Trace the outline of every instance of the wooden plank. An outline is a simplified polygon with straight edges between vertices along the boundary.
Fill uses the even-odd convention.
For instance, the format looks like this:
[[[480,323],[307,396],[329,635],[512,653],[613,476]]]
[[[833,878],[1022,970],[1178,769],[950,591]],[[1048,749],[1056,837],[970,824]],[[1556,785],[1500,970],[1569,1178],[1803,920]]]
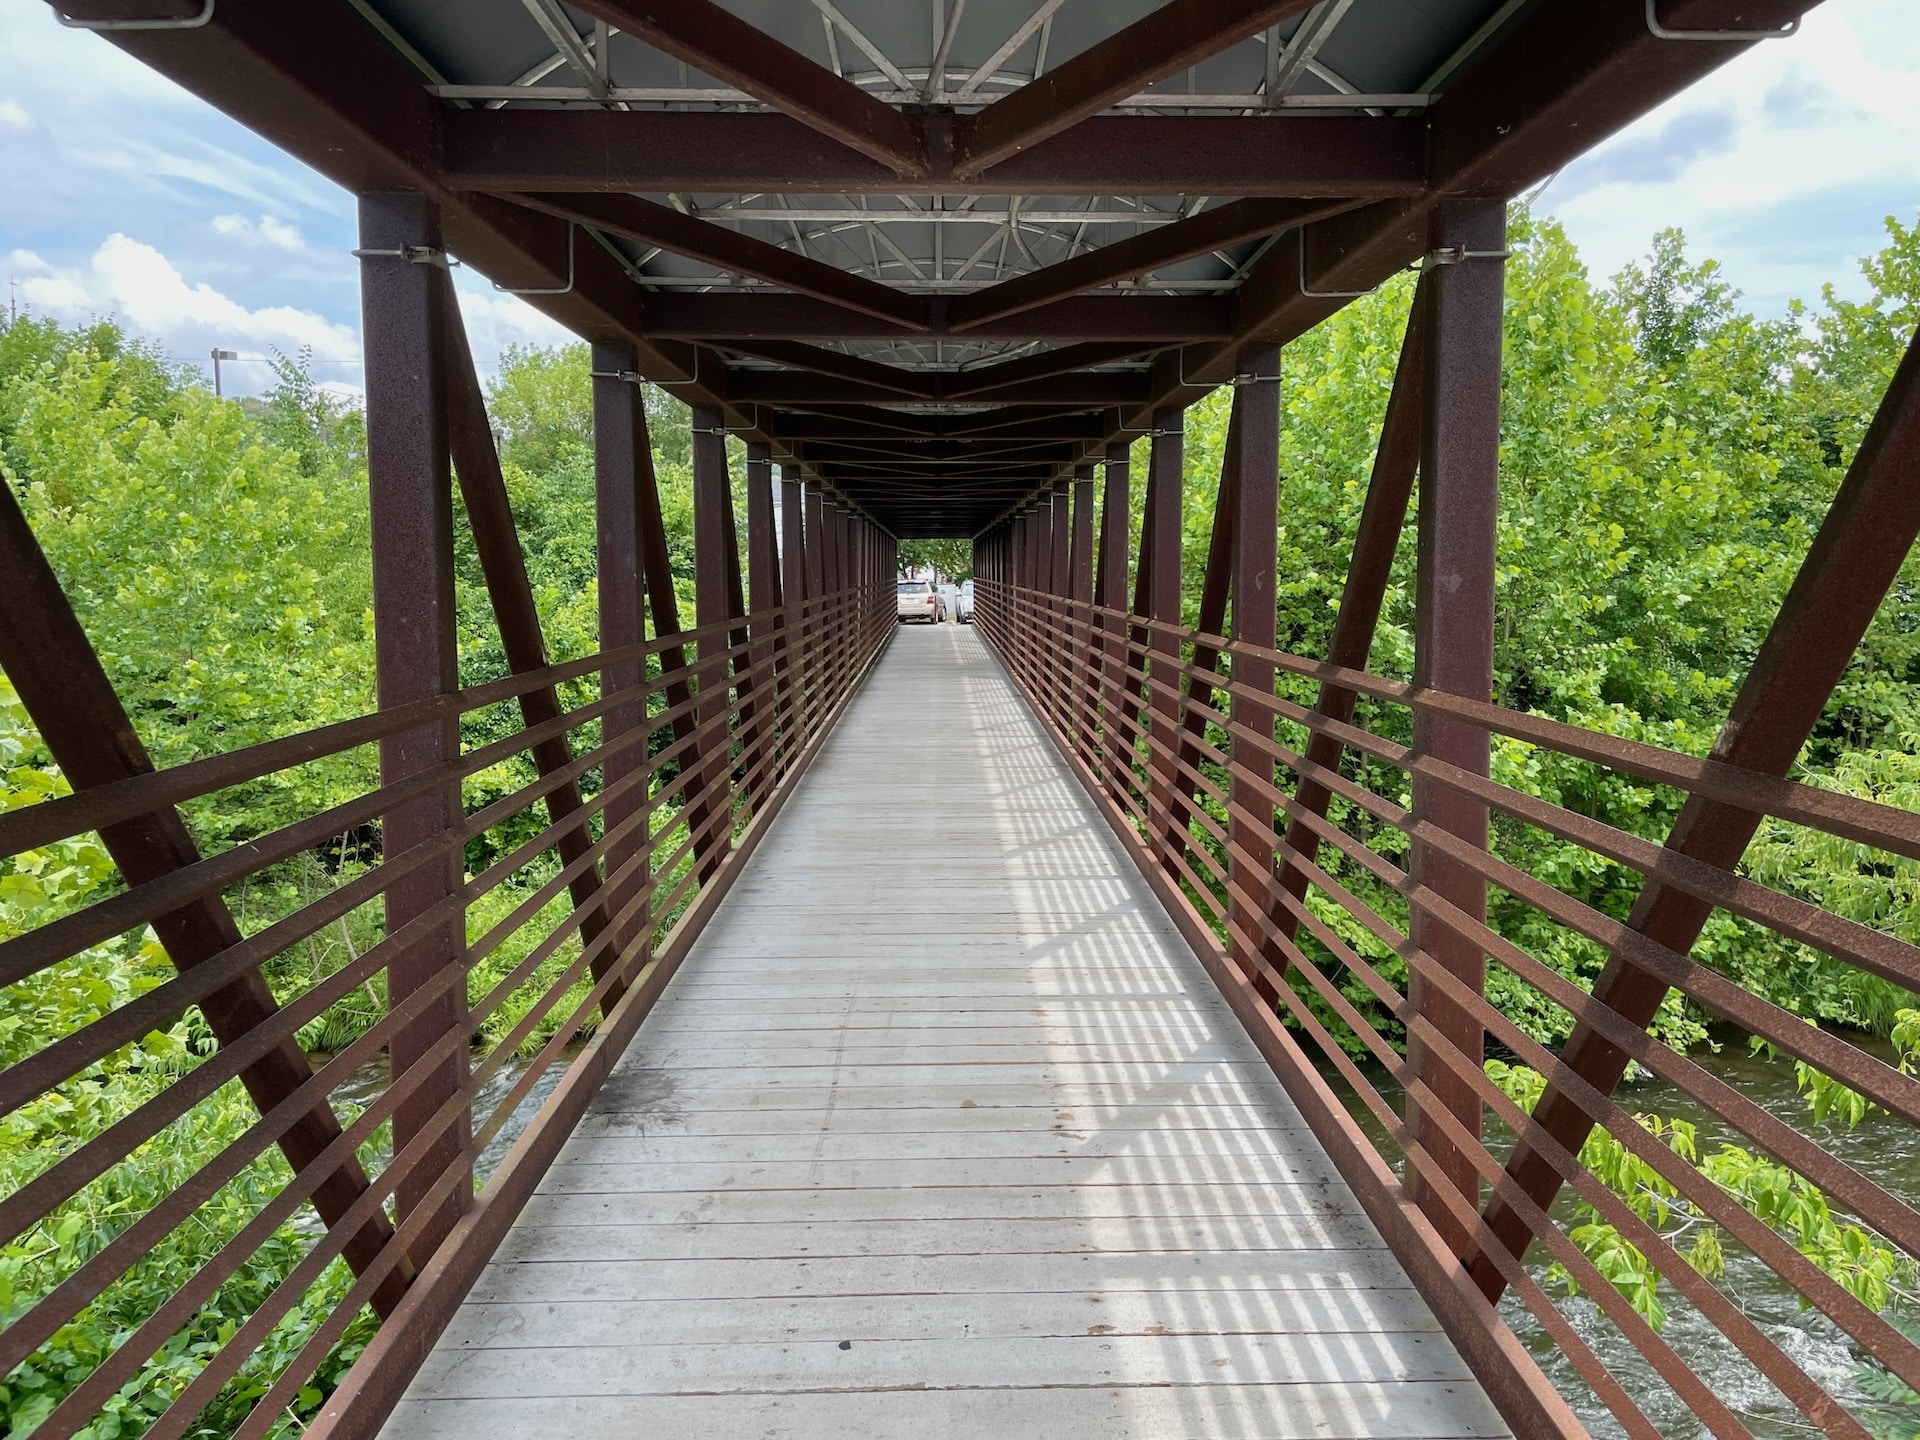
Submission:
[[[1044,1386],[1069,1373],[1091,1384],[1118,1383],[1141,1386],[1464,1380],[1464,1363],[1443,1337],[1417,1333],[1397,1334],[1388,1345],[1374,1337],[1282,1334],[1218,1334],[1197,1345],[1190,1338],[1131,1335],[975,1339],[965,1344],[912,1340],[864,1341],[842,1349],[837,1339],[722,1345],[664,1343],[437,1351],[416,1377],[411,1393],[428,1398],[685,1394],[713,1395],[796,1390],[882,1390],[909,1373],[926,1389]]]
[[[629,1192],[638,1189],[833,1189],[1058,1184],[1119,1186],[1202,1183],[1335,1184],[1335,1170],[1323,1156],[1302,1155],[1286,1158],[1197,1156],[1180,1158],[1177,1163],[1157,1157],[1070,1155],[1053,1158],[959,1159],[892,1157],[884,1160],[817,1162],[696,1161],[629,1164],[561,1159],[542,1184],[542,1193]]]
[[[677,1260],[968,1254],[986,1250],[1006,1254],[1143,1254],[1245,1251],[1337,1252],[1372,1243],[1369,1222],[1360,1214],[1315,1215],[1311,1198],[1286,1202],[1292,1213],[1258,1216],[1091,1219],[1081,1215],[1047,1218],[938,1220],[911,1219],[831,1220],[818,1223],[750,1222],[715,1223],[699,1217],[678,1224],[518,1225],[498,1253],[503,1261]]]
[[[879,1405],[871,1392],[741,1396],[580,1398],[566,1405],[565,1426],[569,1440],[629,1440],[634,1435],[825,1436],[840,1440],[899,1440],[903,1436],[1045,1436],[1049,1440],[1163,1440],[1174,1436],[1231,1435],[1247,1440],[1358,1440],[1383,1435],[1412,1440],[1476,1440],[1510,1433],[1473,1386],[1452,1382],[1394,1385],[1214,1386],[1205,1390],[1108,1387],[1082,1389],[895,1392]],[[534,1436],[552,1434],[556,1419],[552,1400],[516,1398],[484,1401],[403,1401],[386,1432],[416,1440],[468,1440],[479,1434]]]
[[[1329,1264],[1326,1252],[1221,1251],[1174,1253],[836,1257],[825,1260],[790,1257],[756,1257],[750,1259],[495,1263],[481,1276],[470,1301],[729,1299],[766,1296],[942,1294],[976,1296],[1048,1292],[1176,1294],[1194,1290],[1258,1296],[1270,1291],[1404,1289],[1407,1280],[1385,1247],[1345,1252],[1338,1264]]]
[[[693,1301],[502,1302],[467,1306],[449,1331],[450,1343],[464,1349],[618,1343],[637,1335],[671,1334],[684,1343],[733,1344],[808,1337],[972,1340],[978,1338],[1104,1334],[1202,1336],[1253,1333],[1322,1332],[1434,1332],[1438,1325],[1411,1288],[1398,1290],[1269,1292],[1256,1309],[1234,1293],[1184,1292],[1176,1296],[1123,1292],[1094,1298],[1078,1292],[1024,1294],[1020,1305],[987,1307],[953,1296],[836,1296],[746,1299],[721,1307]]]
[[[726,1225],[783,1220],[792,1222],[892,1220],[908,1216],[930,1219],[1196,1219],[1297,1214],[1344,1215],[1360,1211],[1356,1200],[1339,1191],[1317,1187],[1196,1184],[1173,1187],[1138,1188],[1065,1186],[920,1188],[907,1197],[888,1190],[851,1190],[798,1194],[776,1191],[644,1192],[608,1195],[537,1195],[524,1213],[526,1226],[684,1224]]]

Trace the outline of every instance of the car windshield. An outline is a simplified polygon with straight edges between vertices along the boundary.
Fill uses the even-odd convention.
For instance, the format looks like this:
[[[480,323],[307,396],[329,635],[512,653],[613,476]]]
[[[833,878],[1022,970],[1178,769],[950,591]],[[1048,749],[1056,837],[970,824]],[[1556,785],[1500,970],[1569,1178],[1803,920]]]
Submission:
[[[902,595],[923,594],[928,592],[928,582],[919,581],[898,582],[897,593]]]

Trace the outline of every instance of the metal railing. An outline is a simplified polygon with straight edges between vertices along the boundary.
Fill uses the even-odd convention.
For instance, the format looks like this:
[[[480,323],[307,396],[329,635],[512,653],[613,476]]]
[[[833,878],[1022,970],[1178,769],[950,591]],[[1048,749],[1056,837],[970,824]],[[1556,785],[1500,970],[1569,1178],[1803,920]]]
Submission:
[[[153,929],[165,942],[210,907],[228,921],[227,937],[163,980],[0,1071],[0,1114],[29,1125],[36,1105],[74,1105],[144,1037],[225,1008],[225,1032],[177,1065],[137,1106],[47,1144],[43,1164],[0,1202],[15,1291],[0,1345],[0,1376],[37,1357],[71,1381],[34,1433],[49,1440],[74,1434],[136,1390],[148,1437],[185,1436],[244,1369],[250,1408],[233,1434],[262,1437],[293,1416],[337,1434],[373,1433],[519,1210],[895,628],[891,586],[865,585],[783,605],[162,771],[150,771],[0,815],[0,855],[20,855],[71,837],[179,821],[175,808],[334,757],[365,757],[382,738],[464,719],[505,738],[457,747],[454,758],[242,844],[128,884],[117,893],[0,943],[0,984],[21,985]],[[451,795],[453,823],[421,841],[337,870],[335,887],[252,933],[233,923],[225,901],[277,864],[365,835],[403,805]],[[100,1354],[69,1355],[74,1319],[242,1178],[251,1183],[247,1218],[164,1296],[125,1297],[114,1342]],[[355,917],[379,937],[330,972],[269,988],[262,967]],[[113,1178],[172,1137],[178,1174],[169,1194],[143,1213],[113,1212]],[[364,907],[452,865],[457,877],[439,900],[383,935]],[[300,1032],[359,995],[375,1000],[371,1024],[310,1065]],[[238,1081],[257,1109],[238,1137],[194,1149],[195,1124]],[[217,1296],[228,1321],[161,1384],[148,1368]],[[527,755],[539,777],[469,810],[459,804],[461,783]],[[388,983],[395,962],[453,927],[453,959],[410,990]],[[402,1036],[413,1052],[370,1087],[367,1068]],[[491,899],[505,913],[471,937],[466,917]],[[490,956],[489,987],[469,982]]]
[[[1502,1317],[1521,1305],[1578,1378],[1564,1385],[1588,1415],[1604,1409],[1628,1436],[1657,1436],[1646,1379],[1657,1376],[1709,1435],[1747,1437],[1753,1420],[1726,1397],[1754,1376],[1764,1378],[1797,1428],[1864,1439],[1868,1432],[1819,1375],[1758,1322],[1748,1296],[1699,1248],[1682,1249],[1661,1220],[1684,1212],[1771,1273],[1785,1292],[1893,1378],[1920,1390],[1920,1350],[1891,1320],[1864,1271],[1889,1254],[1902,1267],[1920,1255],[1920,1225],[1906,1175],[1832,1148],[1815,1127],[1788,1123],[1649,1030],[1648,1016],[1598,980],[1588,989],[1422,879],[1422,857],[1460,866],[1556,935],[1575,936],[1696,1007],[1797,1062],[1802,1085],[1833,1085],[1908,1125],[1920,1120],[1920,1081],[1852,1037],[1815,1027],[1721,972],[1502,857],[1501,825],[1568,841],[1599,861],[1908,990],[1920,989],[1920,948],[1808,901],[1434,757],[1395,738],[1436,717],[1743,814],[1841,837],[1883,860],[1920,857],[1920,816],[1866,800],[990,578],[975,580],[979,626],[1201,957],[1387,1239],[1507,1416],[1532,1411],[1539,1427],[1582,1431]],[[1586,1221],[1611,1226],[1656,1275],[1662,1304],[1691,1311],[1684,1356],[1646,1305],[1636,1306],[1572,1232]],[[1704,1114],[1699,1143],[1634,1113],[1611,1090],[1630,1061]],[[1403,802],[1420,785],[1487,807],[1496,843],[1480,849]],[[1757,1200],[1709,1174],[1708,1131],[1759,1153],[1771,1176]],[[1421,925],[1483,953],[1499,985],[1477,986],[1415,939]],[[1487,997],[1517,994],[1560,1015],[1574,1038],[1557,1051]],[[1859,1276],[1820,1252],[1796,1205],[1815,1205],[1859,1251]],[[1488,1071],[1488,1048],[1545,1079],[1545,1097],[1530,1111]],[[1581,1139],[1587,1135],[1644,1168],[1637,1186],[1610,1185]],[[1532,1257],[1544,1257],[1584,1300],[1553,1294]],[[1564,1186],[1582,1209],[1551,1203]]]

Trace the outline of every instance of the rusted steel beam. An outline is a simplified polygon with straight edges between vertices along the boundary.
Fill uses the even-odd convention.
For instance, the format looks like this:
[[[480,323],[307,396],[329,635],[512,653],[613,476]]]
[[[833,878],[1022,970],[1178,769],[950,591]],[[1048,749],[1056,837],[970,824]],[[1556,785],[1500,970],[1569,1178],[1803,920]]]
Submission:
[[[1506,208],[1500,199],[1446,199],[1434,210],[1428,249],[1458,252],[1464,257],[1431,273],[1427,284],[1416,590],[1414,685],[1484,703],[1492,690]],[[1414,823],[1432,826],[1483,850],[1489,841],[1486,803],[1415,775],[1411,784]],[[1486,957],[1478,941],[1414,903],[1409,938],[1473,993],[1484,991]],[[1416,838],[1408,874],[1473,921],[1485,921],[1487,881],[1468,866]],[[1482,777],[1490,772],[1488,732],[1428,713],[1415,713],[1414,751]],[[1425,1041],[1410,1035],[1407,1063],[1469,1137],[1481,1134],[1479,1097]],[[1415,971],[1408,981],[1409,1005],[1476,1065],[1485,1043],[1478,1020]],[[1478,1207],[1479,1177],[1472,1163],[1421,1105],[1408,1098],[1408,1127],[1459,1192]],[[1407,1167],[1407,1193],[1463,1254],[1467,1238],[1444,1200],[1429,1192],[1432,1183]]]
[[[912,333],[928,328],[928,302],[835,266],[631,194],[537,192],[509,197],[532,208],[704,263],[737,275],[760,279],[807,297],[883,322],[888,334]],[[686,299],[743,299],[748,297],[699,296]],[[666,333],[655,329],[651,313],[647,322],[651,333]]]
[[[445,263],[438,206],[416,191],[364,195],[359,204],[376,682],[379,706],[390,708],[458,690],[452,491],[448,443],[442,290],[434,271]],[[389,1008],[461,965],[466,946],[463,911],[455,908],[444,921],[396,955],[386,970]],[[382,853],[390,858],[442,836],[462,817],[460,786],[456,780],[392,808],[382,816]],[[391,935],[416,917],[457,897],[464,879],[462,857],[457,852],[395,880],[384,893],[386,931]],[[450,717],[380,741],[380,782],[390,786],[459,757],[459,725]],[[442,1106],[468,1086],[467,1057],[460,1053],[442,1060],[394,1113],[393,1138],[396,1153],[427,1129]],[[466,986],[448,987],[421,1016],[398,1030],[388,1048],[392,1074],[401,1077],[446,1034],[465,1026]],[[403,1223],[444,1169],[457,1164],[470,1132],[470,1113],[451,1126],[395,1191],[395,1212]],[[422,1265],[471,1201],[471,1185],[458,1183],[442,1202],[412,1252]]]
[[[923,307],[923,330],[873,316],[813,295],[754,290],[749,292],[651,293],[645,297],[644,322],[649,335],[707,342],[720,337],[769,339],[836,340],[936,338],[953,333],[945,319],[946,297],[900,297]],[[969,330],[969,339],[1115,342],[1152,349],[1169,344],[1227,338],[1231,333],[1231,300],[1215,296],[1115,294],[1074,296],[1022,311],[999,321],[982,323]]]
[[[148,754],[30,527],[11,485],[0,482],[0,601],[9,619],[0,629],[0,664],[69,784],[77,793],[154,770]],[[133,888],[201,861],[201,853],[176,808],[169,807],[101,826],[100,838],[125,883]],[[186,973],[241,942],[242,936],[223,899],[210,895],[153,921],[153,928],[176,970]],[[200,1010],[220,1044],[232,1045],[269,1020],[279,1008],[264,978],[256,970],[201,1000]],[[289,1038],[240,1072],[240,1081],[262,1115],[274,1110],[311,1077],[312,1068],[296,1043]],[[298,1118],[277,1141],[291,1169],[301,1173],[343,1133],[332,1108],[323,1101]],[[313,1205],[327,1226],[334,1226],[367,1189],[366,1174],[351,1158],[326,1175],[313,1192]],[[372,1264],[394,1232],[383,1213],[357,1227],[343,1252],[357,1274]],[[412,1271],[383,1282],[374,1299],[383,1317],[398,1304]]]
[[[1239,453],[1243,407],[1237,390],[1230,411],[1227,438],[1223,449],[1196,625],[1201,634],[1224,635],[1234,571],[1238,514]],[[1193,743],[1203,739],[1208,722],[1203,711],[1191,707],[1185,716],[1180,754],[1182,763],[1198,769],[1201,756]],[[1215,686],[1199,674],[1189,675],[1185,687],[1189,700],[1208,707],[1215,706]],[[1199,788],[1190,773],[1177,774],[1174,787],[1182,803],[1183,824],[1190,813],[1185,807],[1193,802]],[[1199,671],[1217,670],[1219,652],[1196,642],[1192,665]]]
[[[1645,7],[1620,0],[1609,4],[1533,6],[1491,53],[1474,65],[1428,114],[1434,141],[1430,191],[1512,196],[1577,157],[1599,141],[1737,56],[1757,42],[1682,44],[1656,39],[1645,24]],[[1379,285],[1423,254],[1431,199],[1402,191],[1407,198],[1390,198],[1307,226],[1305,263],[1294,236],[1285,237],[1247,278],[1235,297],[1234,340],[1193,347],[1166,372],[1148,399],[1128,409],[1118,424],[1142,427],[1153,408],[1183,395],[1173,376],[1209,385],[1226,381],[1239,346],[1256,338],[1286,344],[1347,302],[1306,292],[1363,290]],[[1747,0],[1735,10],[1726,0],[1662,0],[1662,22],[1675,29],[1775,29],[1815,7],[1819,0]],[[1200,193],[1230,193],[1195,181]]]
[[[1247,646],[1274,649],[1277,630],[1276,594],[1278,479],[1280,428],[1280,353],[1275,345],[1249,346],[1239,357],[1234,395],[1235,417],[1225,462],[1233,471],[1232,547],[1233,639]],[[1274,829],[1270,799],[1274,763],[1260,748],[1237,736],[1231,743],[1232,771],[1228,866],[1229,886],[1256,900],[1253,908],[1234,895],[1228,902],[1228,952],[1256,982],[1255,989],[1270,1005],[1277,997],[1272,984],[1258,974],[1257,956],[1273,961],[1260,928],[1273,879]],[[1230,705],[1235,725],[1271,741],[1275,712],[1273,705],[1247,697],[1248,690],[1269,698],[1274,690],[1275,667],[1269,662],[1236,653],[1231,670],[1238,690]]]
[[[527,296],[527,302],[589,341],[622,339],[635,343],[638,368],[653,378],[683,382],[680,398],[726,405],[724,366],[679,340],[651,338],[641,321],[641,294],[614,257],[597,244],[581,243],[568,223],[447,180],[442,174],[435,127],[445,107],[426,92],[415,73],[347,12],[335,6],[289,6],[274,0],[220,0],[206,24],[187,30],[115,30],[102,37],[353,193],[416,190],[440,202],[447,245],[468,265],[503,285],[547,289]]]
[[[1110,341],[1075,344],[943,377],[940,392],[946,398],[957,398],[998,388],[1008,384],[1082,372],[1100,366],[1136,358],[1162,348],[1158,341]]]
[[[641,644],[645,637],[643,606],[643,473],[648,473],[649,440],[640,388],[623,376],[631,368],[632,348],[622,342],[601,342],[592,348],[598,641],[603,653]],[[601,720],[601,739],[609,744],[645,724],[644,662],[607,664],[599,674],[602,698],[632,691],[633,701],[609,711]],[[643,869],[633,863],[649,839],[637,830],[608,851],[605,857],[607,874],[628,876],[613,883],[610,899],[613,913],[624,913],[647,882]],[[649,764],[645,746],[629,746],[602,761],[602,789],[611,792]],[[639,787],[630,787],[606,802],[602,826],[610,832],[625,824],[646,805],[647,797]],[[638,916],[623,925],[613,944],[617,951],[643,964],[652,929]]]
[[[725,544],[723,550],[727,573],[727,602],[729,618],[734,622],[728,632],[728,646],[736,652],[731,664],[734,682],[738,728],[742,753],[738,770],[750,774],[759,743],[759,734],[756,672],[753,668],[738,522],[731,494],[730,474],[725,510]],[[750,458],[748,472],[751,477],[753,466]]]
[[[1076,467],[1073,482],[1073,526],[1070,554],[1068,597],[1083,606],[1093,601],[1093,522],[1094,496],[1093,467],[1087,463]]]
[[[1771,777],[1784,776],[1795,762],[1920,532],[1920,336],[1910,345],[1709,754],[1713,760]],[[1757,813],[1694,795],[1685,803],[1664,845],[1672,853],[1730,871],[1738,864],[1760,822]],[[1546,1135],[1577,1153],[1592,1125],[1586,1111],[1550,1085],[1535,1109],[1533,1124],[1517,1144],[1506,1171],[1542,1206],[1558,1193],[1560,1178],[1531,1140]],[[1679,955],[1689,953],[1713,908],[1708,902],[1655,881],[1645,885],[1627,922],[1630,930]],[[1591,988],[1593,997],[1639,1028],[1650,1025],[1669,988],[1616,950]],[[1627,1054],[1582,1023],[1562,1051],[1565,1064],[1601,1094],[1611,1094],[1625,1073]],[[1526,1222],[1497,1201],[1486,1210],[1488,1225],[1511,1252],[1526,1245]],[[1485,1293],[1496,1297],[1503,1287],[1487,1255],[1470,1256],[1470,1271]]]
[[[1148,618],[1176,628],[1182,622],[1182,517],[1184,482],[1184,411],[1169,407],[1155,412],[1147,503],[1152,525],[1142,550]],[[1149,753],[1148,831],[1164,861],[1185,852],[1187,829],[1175,804],[1176,768],[1181,723],[1179,687],[1180,642],[1172,630],[1155,628],[1148,637],[1149,673],[1166,684],[1153,686],[1149,694],[1150,731],[1164,747]]]
[[[788,115],[828,137],[908,177],[924,175],[928,169],[924,137],[906,115],[709,0],[677,0],[668,8],[633,0],[579,0],[582,10]]]
[[[825,593],[826,572],[825,563],[825,542],[822,497],[818,484],[810,483],[805,486],[804,495],[805,521],[804,525],[805,595],[808,600],[819,600]]]
[[[715,341],[717,348],[787,366],[789,371],[841,379],[889,394],[896,401],[932,398],[936,376],[927,372],[916,372],[798,341],[731,337]]]
[[[728,551],[732,548],[731,499],[721,415],[714,407],[694,407],[691,420],[696,626],[710,636],[699,641],[695,673],[697,724],[708,745],[692,783],[710,811],[726,811],[731,744],[723,726],[729,707],[729,667],[721,657],[727,648],[726,624],[732,613]],[[731,842],[723,821],[713,835],[698,868],[702,883],[711,877]]]
[[[1101,532],[1097,562],[1096,603],[1109,612],[1123,611],[1127,604],[1130,515],[1129,448],[1122,442],[1107,447],[1104,462]],[[1116,805],[1120,803],[1133,746],[1116,720],[1123,710],[1126,683],[1124,673],[1128,652],[1125,623],[1110,616],[1102,616],[1102,701],[1107,780]]]
[[[542,630],[480,386],[448,271],[431,269],[439,288],[438,313],[443,327],[449,444],[453,465],[509,671],[516,674],[543,669],[548,663]],[[529,728],[557,719],[562,711],[556,689],[548,685],[522,693],[519,701],[524,724]],[[535,744],[530,751],[539,775],[564,770],[574,759],[568,738],[558,735]],[[581,810],[583,802],[577,781],[568,780],[546,798],[549,819],[556,824]],[[585,818],[561,834],[555,847],[564,866],[582,859],[592,844]],[[568,890],[576,908],[593,902],[602,885],[597,861],[571,880]],[[590,943],[607,925],[607,911],[597,903],[581,920],[581,942]],[[616,968],[624,956],[604,950],[592,968],[596,980]],[[617,980],[606,990],[606,1008],[616,1004],[625,987]]]
[[[780,554],[782,591],[786,604],[796,604],[810,595],[807,578],[806,541],[804,529],[802,475],[796,466],[781,466],[780,517]]]
[[[875,438],[801,442],[801,451],[809,462],[827,465],[841,460],[853,464],[881,464],[909,468],[934,468],[944,473],[997,467],[1024,462],[1066,463],[1072,460],[1075,448],[1070,442],[1014,439],[984,438],[927,439],[916,442],[893,436]]]
[[[1348,561],[1347,577],[1327,654],[1329,663],[1355,670],[1365,670],[1418,470],[1421,449],[1427,282],[1423,280],[1412,307],[1381,430],[1368,490]],[[1286,829],[1279,886],[1296,899],[1304,899],[1310,882],[1305,872],[1285,860],[1295,853],[1311,864],[1319,854],[1320,836],[1304,819],[1295,818]],[[1352,719],[1357,697],[1355,691],[1324,683],[1318,696],[1317,713],[1343,725]],[[1345,747],[1327,733],[1315,731],[1304,752],[1309,762],[1326,770],[1337,770]],[[1332,793],[1319,780],[1301,777],[1294,796],[1300,807],[1320,817],[1327,813]],[[1295,939],[1299,923],[1294,911],[1283,906],[1270,918],[1287,941]]]
[[[786,115],[746,112],[440,109],[435,121],[439,179],[453,192],[768,193],[897,194],[903,188],[897,171],[831,141]],[[1059,196],[1204,194],[1221,196],[1380,197],[1418,194],[1426,184],[1427,125],[1425,119],[1288,114],[1281,116],[1094,116],[997,164],[977,180],[940,172],[912,182],[914,194]],[[936,162],[942,158],[954,123],[948,116],[907,116],[923,128]]]
[[[790,405],[807,408],[817,404],[867,403],[880,405],[910,403],[889,385],[885,387],[814,374],[736,370],[728,375],[728,395],[738,405]],[[1092,373],[1060,376],[999,386],[987,391],[968,392],[962,404],[1077,406],[1091,408],[1132,404],[1149,392],[1145,374],[1119,373]],[[937,404],[943,399],[936,372],[933,394],[925,398]]]
[[[1157,82],[1311,6],[1314,0],[1171,0],[1139,20],[1102,40],[971,117],[955,117],[952,174],[970,178]]]
[[[1256,198],[1233,201],[1029,272],[949,302],[948,321],[955,333],[967,333],[977,326],[1202,255],[1301,225],[1357,203],[1351,200],[1323,200]]]

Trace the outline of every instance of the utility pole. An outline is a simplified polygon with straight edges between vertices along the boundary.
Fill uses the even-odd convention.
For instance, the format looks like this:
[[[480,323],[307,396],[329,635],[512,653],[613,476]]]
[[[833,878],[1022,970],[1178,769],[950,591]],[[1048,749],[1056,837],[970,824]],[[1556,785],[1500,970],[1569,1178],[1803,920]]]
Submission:
[[[216,398],[222,397],[221,361],[239,360],[238,352],[217,348],[211,350],[212,369]]]

